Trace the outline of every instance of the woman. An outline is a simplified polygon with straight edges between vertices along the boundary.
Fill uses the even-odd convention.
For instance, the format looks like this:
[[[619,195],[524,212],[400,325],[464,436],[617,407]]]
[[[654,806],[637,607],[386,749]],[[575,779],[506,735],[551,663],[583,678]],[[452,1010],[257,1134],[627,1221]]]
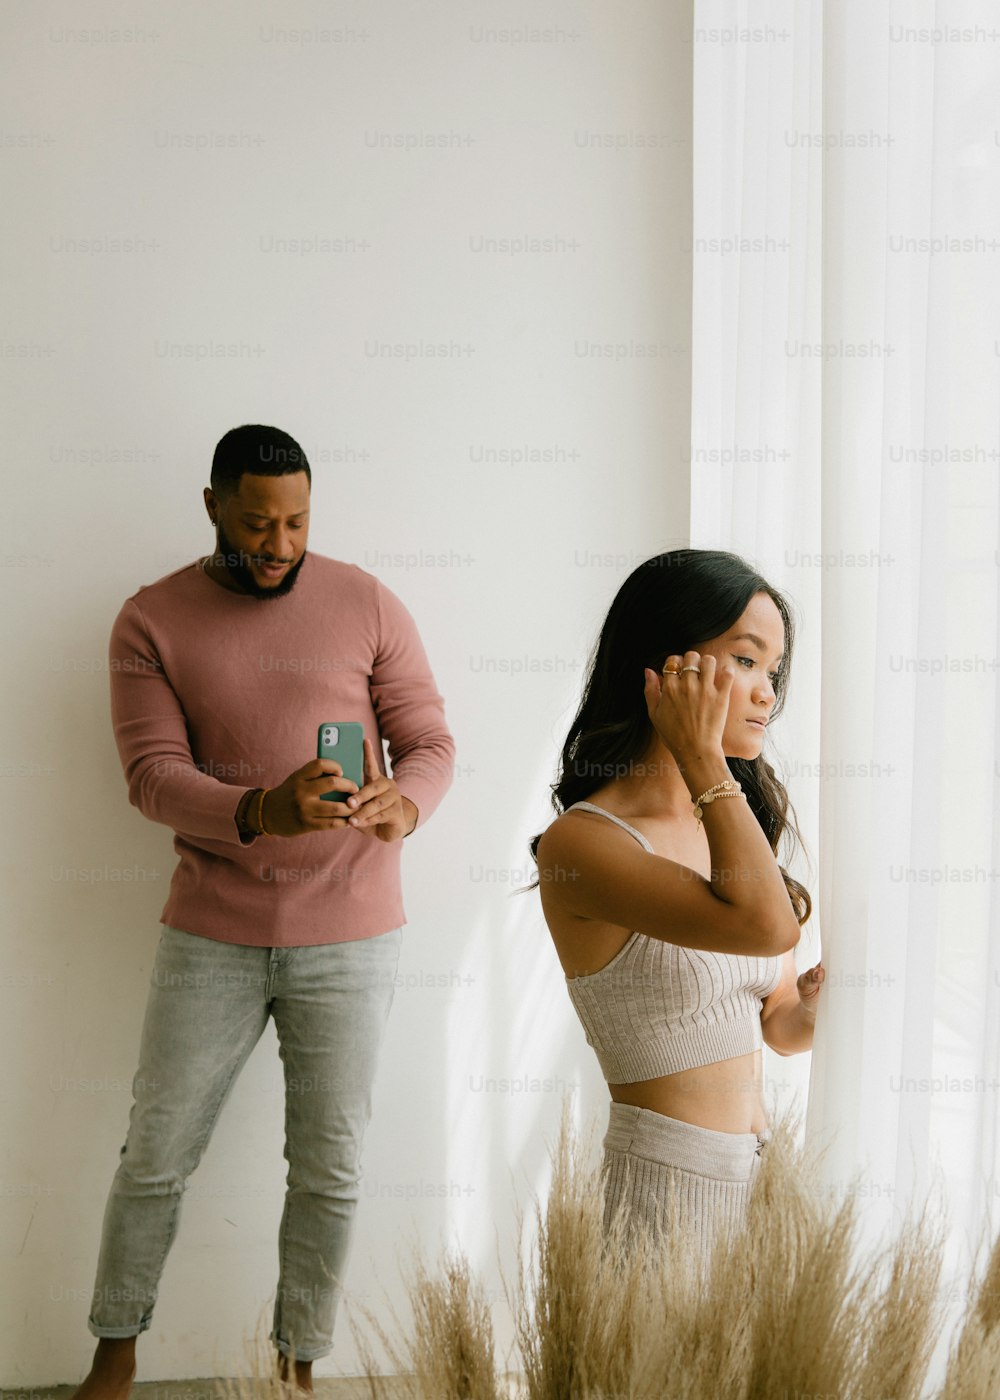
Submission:
[[[783,833],[797,838],[784,788],[763,756],[767,725],[781,712],[791,662],[793,624],[786,600],[739,556],[720,551],[678,550],[649,559],[628,577],[612,604],[591,663],[581,704],[566,741],[553,801],[562,813],[534,843],[543,910],[573,1002],[607,1079],[612,1101],[604,1145],[605,1227],[620,1208],[630,1229],[645,1223],[655,1232],[668,1226],[671,1192],[707,1259],[715,1231],[739,1230],[770,1130],[762,1097],[762,1040],[783,1055],[810,1049],[822,964],[797,977],[793,951],[812,906],[807,891],[780,867],[775,855]]]

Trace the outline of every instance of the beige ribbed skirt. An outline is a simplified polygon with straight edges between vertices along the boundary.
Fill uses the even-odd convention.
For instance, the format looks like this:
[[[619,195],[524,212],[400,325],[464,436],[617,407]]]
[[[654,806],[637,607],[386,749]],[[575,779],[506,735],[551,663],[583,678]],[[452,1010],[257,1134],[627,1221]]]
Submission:
[[[731,1238],[745,1227],[747,1206],[771,1132],[737,1134],[708,1129],[634,1106],[612,1103],[608,1130],[604,1140],[604,1229],[609,1231],[615,1211],[623,1211],[627,1238],[633,1236],[637,1227],[646,1226],[657,1236],[680,1228],[692,1230],[704,1262],[708,1261],[716,1231]]]

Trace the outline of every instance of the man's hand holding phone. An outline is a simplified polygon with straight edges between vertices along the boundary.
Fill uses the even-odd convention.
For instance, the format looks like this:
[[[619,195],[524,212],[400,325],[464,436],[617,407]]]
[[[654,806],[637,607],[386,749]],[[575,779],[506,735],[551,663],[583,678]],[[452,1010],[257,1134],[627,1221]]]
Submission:
[[[333,759],[314,759],[292,774],[278,787],[267,791],[264,797],[262,815],[264,827],[269,835],[290,837],[322,830],[336,830],[350,826],[361,833],[388,842],[401,839],[414,828],[418,814],[416,806],[400,793],[394,781],[380,772],[371,742],[365,737],[363,747],[365,784],[360,789],[356,783],[344,776],[341,764]],[[328,792],[345,793],[347,797],[334,803],[322,796]]]
[[[344,811],[344,803],[323,800],[323,793],[335,791],[351,795],[358,793],[358,784],[343,776],[342,766],[335,760],[316,758],[295,771],[278,787],[268,790],[264,796],[261,816],[267,834],[290,837],[317,831],[347,827],[347,816],[332,815]]]
[[[376,762],[373,746],[369,740],[364,738],[364,769],[365,785],[354,795],[348,797],[346,805],[353,811],[347,822],[363,834],[374,836],[385,842],[395,841],[408,835],[415,827],[418,815],[416,806],[400,793],[393,779],[382,774]]]

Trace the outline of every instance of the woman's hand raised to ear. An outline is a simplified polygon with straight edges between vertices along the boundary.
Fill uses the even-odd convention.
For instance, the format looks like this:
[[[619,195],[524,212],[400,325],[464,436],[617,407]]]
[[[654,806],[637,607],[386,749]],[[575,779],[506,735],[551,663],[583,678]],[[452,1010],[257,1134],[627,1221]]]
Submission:
[[[645,668],[645,696],[649,717],[662,741],[673,755],[682,771],[687,764],[710,758],[723,758],[722,738],[728,713],[734,672],[726,666],[719,668],[715,657],[688,650],[683,656],[671,655],[666,658],[665,669],[679,674],[659,674],[649,668]],[[681,672],[681,666],[699,668]]]

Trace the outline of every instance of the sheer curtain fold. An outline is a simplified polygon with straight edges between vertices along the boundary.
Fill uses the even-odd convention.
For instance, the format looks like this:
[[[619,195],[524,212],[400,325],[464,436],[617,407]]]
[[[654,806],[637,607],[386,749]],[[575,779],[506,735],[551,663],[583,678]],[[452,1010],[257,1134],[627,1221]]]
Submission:
[[[821,174],[821,15],[790,0],[768,5],[713,0],[695,5],[694,83],[691,542],[694,547],[731,549],[746,556],[791,599],[798,629],[790,695],[784,717],[767,738],[772,760],[785,777],[809,851],[791,864],[792,873],[816,891],[816,832],[818,817],[818,736],[809,725],[819,711],[820,571],[813,565],[821,549],[820,405],[821,359],[814,353],[821,339],[820,290]],[[783,1058],[765,1051],[767,1082],[779,1101],[807,1094],[810,1057]],[[800,972],[819,960],[819,899],[814,897],[815,917],[806,925],[798,959]]]
[[[998,949],[998,588],[1000,296],[1000,43],[989,4],[840,0],[802,5],[786,0],[695,0],[691,543],[743,553],[792,598],[800,627],[787,711],[767,743],[790,791],[813,863],[792,868],[810,883],[815,908],[799,951],[800,971],[818,959],[820,933],[827,983],[812,1054],[797,1065],[767,1054],[768,1079],[779,1101],[808,1087],[807,1137],[827,1149],[822,1188],[863,1193],[869,1240],[919,1202],[938,1176],[945,1187],[950,1265],[967,1275],[974,1247],[1000,1224],[997,1091],[1000,1086],[1000,953]]]

